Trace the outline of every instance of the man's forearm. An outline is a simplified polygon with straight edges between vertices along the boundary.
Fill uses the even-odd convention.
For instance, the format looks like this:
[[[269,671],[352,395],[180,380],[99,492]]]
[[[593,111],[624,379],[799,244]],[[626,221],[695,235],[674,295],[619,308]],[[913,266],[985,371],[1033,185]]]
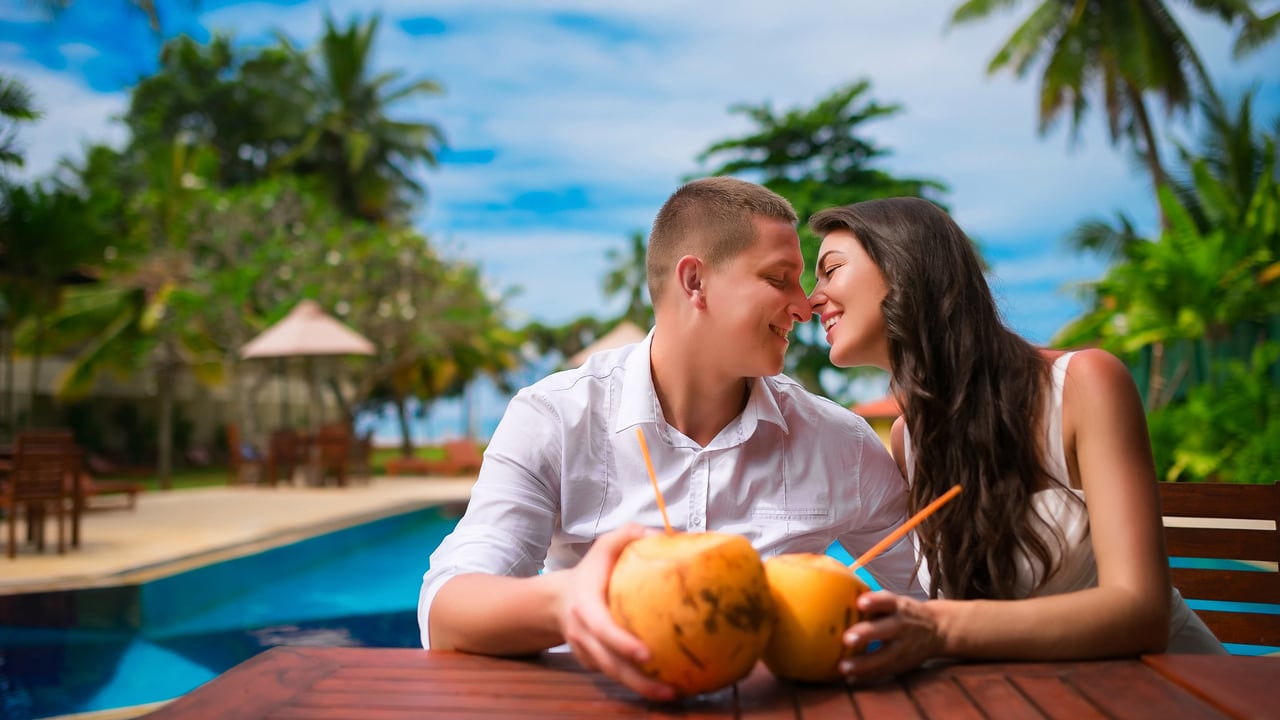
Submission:
[[[437,592],[429,610],[430,647],[434,649],[451,649],[487,655],[521,655],[539,652],[563,642],[556,611],[560,602],[559,573],[548,573],[532,577],[519,578],[481,574],[467,574],[452,578]]]

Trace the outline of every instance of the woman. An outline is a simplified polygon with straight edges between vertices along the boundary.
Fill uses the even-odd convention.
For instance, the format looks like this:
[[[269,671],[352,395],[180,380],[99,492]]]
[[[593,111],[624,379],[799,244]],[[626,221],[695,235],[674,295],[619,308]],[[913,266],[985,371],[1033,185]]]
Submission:
[[[832,363],[844,367],[870,365],[887,370],[903,413],[892,429],[893,454],[908,482],[912,513],[960,482],[964,491],[916,530],[921,584],[932,599],[923,603],[887,593],[865,594],[858,602],[867,620],[852,625],[844,638],[854,656],[841,666],[847,676],[862,678],[909,669],[930,658],[1076,659],[1156,652],[1225,652],[1170,584],[1152,458],[1142,405],[1126,367],[1099,348],[1072,353],[1036,348],[1003,325],[971,242],[945,212],[919,198],[892,198],[820,211],[809,224],[822,239],[811,305],[827,333]],[[883,643],[880,651],[859,655],[873,640]]]

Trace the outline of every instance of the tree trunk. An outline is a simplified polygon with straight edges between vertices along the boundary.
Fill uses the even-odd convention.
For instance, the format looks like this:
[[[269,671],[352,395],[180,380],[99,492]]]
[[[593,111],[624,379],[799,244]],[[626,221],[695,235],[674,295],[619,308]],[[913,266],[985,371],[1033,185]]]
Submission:
[[[3,353],[5,384],[4,392],[2,397],[3,405],[0,415],[0,422],[2,422],[6,439],[12,442],[16,437],[16,419],[14,411],[14,396],[15,390],[13,340],[13,335],[11,326],[6,322],[0,329],[0,342],[3,346]]]
[[[1166,175],[1162,167],[1158,146],[1154,131],[1142,96],[1142,92],[1130,82],[1128,86],[1132,101],[1134,114],[1145,148],[1140,148],[1139,152],[1147,166],[1153,182],[1153,188],[1162,229],[1167,229],[1169,225],[1169,220],[1159,200],[1159,189],[1166,184]]]
[[[1165,346],[1163,342],[1156,342],[1151,345],[1151,355],[1150,374],[1148,379],[1147,408],[1149,412],[1158,409],[1163,405],[1162,398],[1165,381],[1164,376],[1164,366]]]
[[[30,395],[26,427],[38,427],[43,426],[45,420],[37,415],[39,389],[40,385],[39,381],[44,331],[44,313],[36,313],[35,318],[36,330],[30,368],[31,373],[30,384]]]
[[[414,452],[408,415],[405,396],[398,394],[395,397],[395,405],[401,433],[401,455],[406,458],[413,457]]]
[[[170,342],[166,341],[162,346],[162,357],[157,375],[158,387],[158,413],[157,476],[161,490],[172,490],[172,481],[173,451],[172,444],[177,358]]]

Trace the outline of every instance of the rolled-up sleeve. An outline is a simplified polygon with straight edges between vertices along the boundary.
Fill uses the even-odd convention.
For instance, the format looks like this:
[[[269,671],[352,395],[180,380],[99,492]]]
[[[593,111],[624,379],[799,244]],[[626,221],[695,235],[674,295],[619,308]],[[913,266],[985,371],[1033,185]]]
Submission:
[[[864,422],[859,422],[859,437],[851,446],[856,456],[853,465],[858,471],[856,487],[859,495],[859,507],[850,530],[840,536],[839,541],[855,559],[908,519],[906,484],[893,458]],[[907,534],[871,561],[866,568],[885,590],[923,600],[925,595],[915,577],[915,555],[911,535]]]
[[[418,606],[418,616],[423,647],[429,647],[429,612],[438,591],[451,579],[461,574],[479,573],[520,577],[534,576],[541,570],[557,521],[563,426],[548,403],[537,394],[524,389],[512,399],[485,452],[483,462],[464,517],[431,555],[429,568],[423,577]]]

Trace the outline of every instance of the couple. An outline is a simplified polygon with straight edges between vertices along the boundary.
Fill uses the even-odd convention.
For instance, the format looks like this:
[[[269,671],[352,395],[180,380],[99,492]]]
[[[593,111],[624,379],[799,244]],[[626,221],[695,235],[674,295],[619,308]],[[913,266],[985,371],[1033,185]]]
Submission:
[[[648,649],[612,622],[604,600],[609,573],[624,545],[662,525],[634,428],[643,428],[673,528],[743,534],[764,557],[786,552],[822,552],[837,540],[855,557],[957,481],[966,491],[867,568],[885,590],[859,598],[865,619],[845,631],[847,677],[868,678],[913,668],[931,657],[1058,659],[1128,655],[1165,649],[1222,651],[1170,585],[1145,419],[1132,381],[1121,362],[1097,349],[1071,354],[1036,349],[1003,327],[969,239],[944,212],[913,197],[874,201],[819,212],[809,223],[822,238],[815,291],[807,298],[799,282],[803,267],[794,211],[785,199],[756,184],[719,176],[687,183],[662,206],[650,234],[646,271],[657,323],[644,342],[595,355],[577,370],[554,374],[515,396],[491,441],[465,517],[434,553],[420,593],[419,620],[424,646],[498,655],[527,654],[566,642],[584,666],[599,670],[650,699],[670,699],[671,689],[639,672]],[[816,314],[826,331],[834,365],[874,365],[889,371],[904,414],[894,427],[892,457],[861,418],[780,375],[790,331]]]

